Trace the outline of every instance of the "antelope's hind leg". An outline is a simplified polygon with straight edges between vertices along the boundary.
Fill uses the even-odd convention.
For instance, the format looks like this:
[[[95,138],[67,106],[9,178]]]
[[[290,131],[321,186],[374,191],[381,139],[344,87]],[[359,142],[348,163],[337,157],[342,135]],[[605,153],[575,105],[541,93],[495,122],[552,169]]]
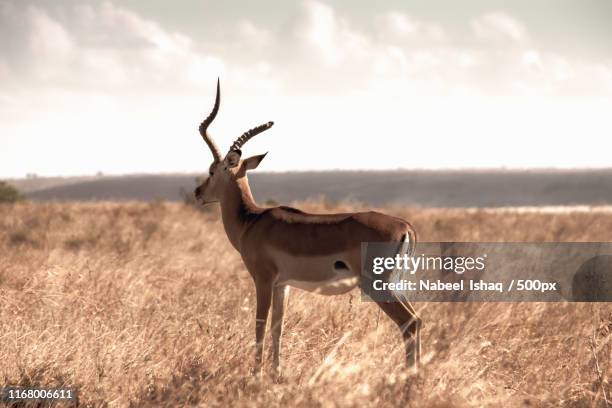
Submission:
[[[415,310],[409,303],[405,305],[399,301],[393,302],[378,301],[377,304],[396,324],[400,329],[405,346],[406,356],[406,362],[409,367],[417,370],[420,363],[421,351],[420,331],[422,323]]]
[[[422,320],[410,302],[405,302],[407,303],[402,303],[410,313],[412,317],[415,322],[415,343],[416,365],[417,369],[421,362],[421,336]]]

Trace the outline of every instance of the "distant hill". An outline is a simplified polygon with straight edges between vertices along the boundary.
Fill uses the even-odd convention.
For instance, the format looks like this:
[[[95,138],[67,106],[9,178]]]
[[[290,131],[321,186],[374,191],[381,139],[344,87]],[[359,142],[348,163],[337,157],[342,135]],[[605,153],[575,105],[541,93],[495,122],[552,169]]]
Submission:
[[[332,201],[353,200],[373,204],[399,204],[424,207],[486,207],[554,205],[599,205],[612,204],[612,169],[598,170],[463,171],[344,171],[265,173],[254,173],[249,176],[255,197],[260,202],[271,200],[285,204],[293,201],[324,197]],[[182,199],[181,190],[190,192],[194,189],[196,174],[176,175],[145,175],[105,176],[71,179],[37,179],[35,183],[30,180],[11,180],[30,200],[112,200],[116,201],[161,199],[173,201]]]

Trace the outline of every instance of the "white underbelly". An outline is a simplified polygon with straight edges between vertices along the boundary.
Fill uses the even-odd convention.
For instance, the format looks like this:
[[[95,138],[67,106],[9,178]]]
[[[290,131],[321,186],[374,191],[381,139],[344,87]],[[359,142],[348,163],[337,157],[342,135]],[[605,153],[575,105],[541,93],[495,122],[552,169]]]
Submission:
[[[334,295],[346,293],[356,287],[359,281],[359,271],[352,271],[345,253],[333,254],[318,256],[295,256],[279,251],[274,252],[277,269],[278,267],[279,275],[277,284],[287,285],[307,291],[324,295]]]
[[[325,295],[338,295],[346,293],[356,287],[359,281],[358,277],[351,273],[339,273],[338,275],[331,279],[323,281],[306,281],[294,280],[292,279],[285,282],[287,285],[310,292]]]

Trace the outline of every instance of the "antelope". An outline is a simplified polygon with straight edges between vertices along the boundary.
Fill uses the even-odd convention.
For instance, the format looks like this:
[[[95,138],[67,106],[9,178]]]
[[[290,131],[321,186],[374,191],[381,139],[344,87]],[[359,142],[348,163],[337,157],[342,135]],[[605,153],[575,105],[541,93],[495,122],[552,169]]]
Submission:
[[[359,285],[361,266],[361,242],[398,242],[414,249],[417,234],[410,223],[402,219],[373,211],[365,212],[326,214],[311,214],[286,206],[267,208],[258,206],[253,197],[246,172],[257,168],[267,153],[242,159],[242,147],[253,137],[271,128],[272,121],[249,130],[236,139],[224,157],[207,129],[218,114],[220,102],[220,86],[217,80],[216,97],[212,111],[199,127],[199,132],[213,155],[213,161],[209,168],[209,177],[195,189],[195,196],[199,204],[220,203],[223,226],[231,245],[238,251],[255,284],[256,292],[255,347],[255,376],[261,373],[265,331],[270,308],[272,309],[271,318],[273,369],[277,375],[281,376],[281,335],[288,288],[292,287],[324,295],[337,295],[346,293]],[[421,351],[420,340],[421,320],[412,305],[405,300],[375,302],[399,327],[405,344],[406,364],[416,370],[419,364]]]

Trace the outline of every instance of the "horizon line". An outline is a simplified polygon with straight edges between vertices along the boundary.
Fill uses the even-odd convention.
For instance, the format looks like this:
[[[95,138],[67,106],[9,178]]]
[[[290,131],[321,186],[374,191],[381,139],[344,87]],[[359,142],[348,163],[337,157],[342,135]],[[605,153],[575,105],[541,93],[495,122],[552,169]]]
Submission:
[[[421,172],[425,173],[446,172],[480,173],[493,172],[500,173],[505,172],[509,173],[530,172],[578,172],[601,171],[612,171],[612,165],[608,167],[556,167],[552,166],[534,167],[508,167],[504,166],[496,167],[448,167],[426,168],[406,168],[408,167],[383,169],[377,168],[354,168],[350,169],[344,168],[314,169],[288,170],[263,170],[254,172],[250,174],[279,174],[302,173],[348,173],[365,172],[374,173],[397,172]],[[206,173],[204,170],[202,171],[147,172],[106,173],[102,171],[95,174],[51,175],[40,175],[34,172],[21,177],[4,177],[0,176],[0,180],[10,181],[13,180],[29,180],[59,178],[64,178],[68,179],[73,178],[90,178],[148,176],[158,176],[197,175]]]

